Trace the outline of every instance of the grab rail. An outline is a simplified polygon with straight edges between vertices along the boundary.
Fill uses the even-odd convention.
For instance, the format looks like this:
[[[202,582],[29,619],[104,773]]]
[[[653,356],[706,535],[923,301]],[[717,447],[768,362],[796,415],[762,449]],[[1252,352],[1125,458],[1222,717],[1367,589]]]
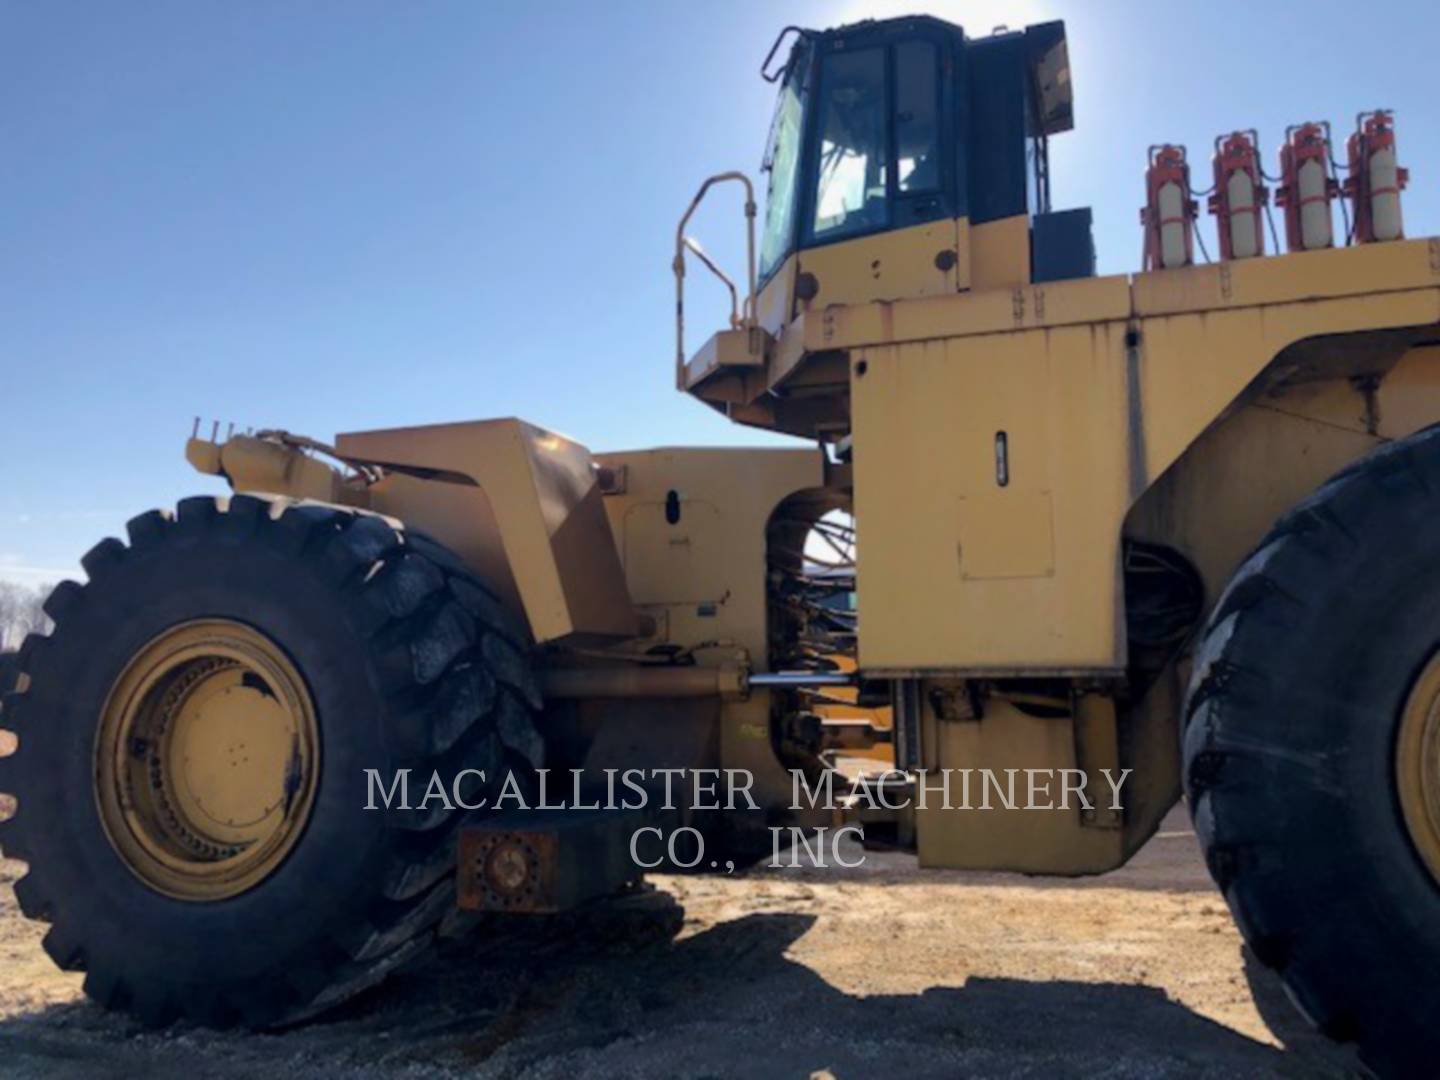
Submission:
[[[741,325],[738,291],[734,282],[710,257],[697,240],[688,236],[684,238],[685,247],[695,254],[707,268],[725,284],[730,294],[731,306],[730,325],[732,329],[739,329]]]
[[[744,328],[751,331],[755,329],[756,265],[755,240],[755,219],[757,210],[752,183],[746,175],[736,170],[711,176],[703,183],[677,226],[673,267],[676,280],[676,373],[677,387],[683,390],[686,360],[684,341],[684,299],[685,253],[687,248],[695,253],[707,267],[729,287],[732,297],[732,329]],[[746,200],[744,210],[747,221],[747,250],[748,292],[742,309],[737,313],[737,298],[735,285],[704,252],[697,243],[685,235],[685,228],[712,186],[729,180],[744,185]]]

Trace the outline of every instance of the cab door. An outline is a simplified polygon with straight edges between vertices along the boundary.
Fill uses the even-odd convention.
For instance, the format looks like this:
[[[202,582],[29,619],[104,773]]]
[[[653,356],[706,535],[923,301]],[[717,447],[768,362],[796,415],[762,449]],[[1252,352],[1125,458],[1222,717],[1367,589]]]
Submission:
[[[962,56],[944,34],[903,26],[886,33],[866,32],[830,40],[820,56],[816,98],[808,141],[806,183],[800,202],[800,254],[795,288],[798,310],[953,293],[969,284],[968,250],[960,210],[957,126],[960,114],[956,72]]]

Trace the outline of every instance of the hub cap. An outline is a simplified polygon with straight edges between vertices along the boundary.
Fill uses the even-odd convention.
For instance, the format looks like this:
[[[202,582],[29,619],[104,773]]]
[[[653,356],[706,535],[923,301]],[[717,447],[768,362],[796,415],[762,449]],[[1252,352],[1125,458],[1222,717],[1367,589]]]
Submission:
[[[1417,680],[1408,698],[1402,714],[1396,749],[1396,768],[1397,788],[1406,826],[1419,853],[1436,879],[1440,881],[1440,651],[1429,661]]]
[[[250,627],[229,620],[207,619],[176,625],[141,648],[115,682],[103,708],[95,749],[96,794],[100,815],[110,841],[128,868],[149,886],[172,897],[193,901],[219,900],[245,892],[272,874],[295,844],[312,810],[318,771],[318,729],[312,699],[298,671],[276,643]]]

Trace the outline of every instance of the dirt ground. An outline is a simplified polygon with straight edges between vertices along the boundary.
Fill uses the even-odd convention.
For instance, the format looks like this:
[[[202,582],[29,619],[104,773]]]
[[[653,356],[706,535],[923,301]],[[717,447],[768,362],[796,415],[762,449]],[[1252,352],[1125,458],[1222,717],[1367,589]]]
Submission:
[[[668,1076],[703,1077],[1045,1076],[1194,1077],[1344,1075],[1342,1067],[1318,1062],[1274,983],[1261,979],[1256,1008],[1236,930],[1207,877],[1184,815],[1177,813],[1129,867],[1098,879],[1056,882],[1010,875],[918,872],[907,857],[869,853],[865,867],[851,871],[761,871],[729,878],[657,877],[652,890],[552,922],[490,923],[323,1020],[280,1034],[217,1033],[182,1027],[147,1033],[84,1002],[78,977],[55,971],[40,948],[41,930],[20,918],[11,888],[23,865],[0,860],[0,1073],[8,1076],[469,1075],[512,1078]]]

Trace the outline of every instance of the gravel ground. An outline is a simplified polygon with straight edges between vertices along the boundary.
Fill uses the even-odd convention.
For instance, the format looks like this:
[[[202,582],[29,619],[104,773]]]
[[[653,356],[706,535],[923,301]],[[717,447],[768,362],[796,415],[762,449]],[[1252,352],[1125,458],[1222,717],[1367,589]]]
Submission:
[[[19,1076],[460,1075],[513,1078],[666,1076],[707,1077],[1033,1076],[1194,1077],[1345,1075],[1344,1066],[1318,1059],[1273,983],[1260,978],[1253,997],[1238,935],[1204,871],[1188,824],[1178,812],[1130,866],[1111,875],[1077,882],[951,872],[918,872],[905,856],[868,854],[866,866],[853,871],[764,871],[728,878],[656,877],[652,889],[553,921],[490,922],[324,1020],[279,1034],[217,1033],[185,1027],[146,1033],[85,1003],[78,976],[55,972],[39,946],[41,930],[20,918],[11,888],[23,865],[0,860],[0,1073]]]

